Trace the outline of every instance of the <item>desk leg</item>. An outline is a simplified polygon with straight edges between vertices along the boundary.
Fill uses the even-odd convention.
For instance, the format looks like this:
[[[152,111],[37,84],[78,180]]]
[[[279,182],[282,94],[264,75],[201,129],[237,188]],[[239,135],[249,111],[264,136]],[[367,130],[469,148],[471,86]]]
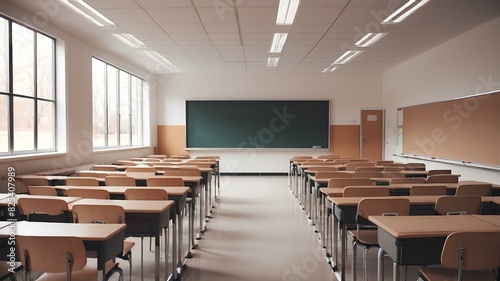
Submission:
[[[205,230],[204,225],[204,216],[205,218],[204,209],[204,204],[203,200],[204,196],[204,188],[201,186],[199,186],[199,199],[200,203],[199,210],[199,221],[200,231],[198,239],[201,239],[201,234],[204,233]]]
[[[400,272],[400,268],[398,264],[395,262],[393,262],[393,281],[399,281]]]
[[[321,193],[320,204],[320,221],[321,219],[320,228],[320,232],[321,244],[322,248],[326,248],[326,243],[325,239],[327,228],[327,212],[326,208],[327,208],[325,203],[326,197],[323,193]]]
[[[378,251],[378,281],[384,281],[384,255],[385,253],[383,249],[381,248],[379,248]]]
[[[183,252],[183,216],[184,212],[185,211],[181,210],[180,211],[178,214],[178,218],[177,222],[178,226],[177,231],[178,229],[178,241],[179,239],[178,248],[178,258],[177,262],[178,266],[180,269],[180,271],[182,271],[183,263],[182,256],[181,256]]]
[[[98,281],[104,281],[105,279],[105,271],[103,269],[99,269],[101,270],[98,270]],[[24,279],[24,276],[23,277]]]
[[[172,272],[173,280],[177,280],[177,271],[176,266],[178,258],[178,240],[177,233],[178,229],[177,220],[177,216],[174,216],[174,220],[172,224]]]
[[[167,227],[165,229],[164,239],[165,251],[164,249],[165,257],[164,256],[165,264],[165,280],[168,280],[170,276],[169,271],[168,263],[169,245],[169,238],[168,240],[169,232],[169,227],[167,224]]]
[[[157,233],[155,235],[155,280],[158,281],[159,281],[160,255],[160,235],[161,234]]]
[[[339,234],[339,222],[336,216],[333,213],[333,224],[332,229],[333,233],[333,237],[332,241],[333,245],[332,255],[334,256],[333,261],[334,259],[334,271],[338,271],[338,267],[337,269],[339,258],[338,250]]]
[[[205,203],[205,228],[207,224],[206,223],[209,222],[209,218],[211,218],[210,211],[211,207],[210,196],[210,191],[208,185],[204,184],[203,183],[203,187],[205,192],[205,200],[204,198]]]
[[[341,240],[341,281],[344,281],[345,279],[345,274],[346,266],[345,261],[346,263],[347,249],[347,228],[345,224],[340,222]]]

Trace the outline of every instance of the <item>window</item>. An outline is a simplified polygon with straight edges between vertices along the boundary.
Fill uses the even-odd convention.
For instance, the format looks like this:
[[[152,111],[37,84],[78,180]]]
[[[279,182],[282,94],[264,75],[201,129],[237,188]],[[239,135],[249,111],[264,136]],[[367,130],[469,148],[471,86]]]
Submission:
[[[92,62],[93,76],[93,148],[98,149],[121,147],[141,146],[143,142],[142,133],[143,124],[142,120],[143,96],[143,80],[123,70],[117,68],[94,57]]]
[[[56,151],[56,118],[55,55],[55,39],[6,18],[0,17],[0,155],[14,155]]]

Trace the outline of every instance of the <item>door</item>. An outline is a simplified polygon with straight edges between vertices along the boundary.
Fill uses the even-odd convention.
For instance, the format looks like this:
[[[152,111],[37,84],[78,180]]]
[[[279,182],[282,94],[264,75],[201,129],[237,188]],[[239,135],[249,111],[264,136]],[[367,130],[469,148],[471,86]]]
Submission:
[[[382,160],[383,146],[384,110],[361,110],[361,158],[366,158],[374,162],[378,160]]]

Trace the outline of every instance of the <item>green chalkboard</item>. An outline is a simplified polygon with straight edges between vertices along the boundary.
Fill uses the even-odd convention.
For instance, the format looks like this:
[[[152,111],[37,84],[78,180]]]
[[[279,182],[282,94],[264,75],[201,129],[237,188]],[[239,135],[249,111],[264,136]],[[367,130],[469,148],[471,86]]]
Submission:
[[[328,100],[186,100],[186,148],[193,148],[329,148],[329,135],[330,105]]]

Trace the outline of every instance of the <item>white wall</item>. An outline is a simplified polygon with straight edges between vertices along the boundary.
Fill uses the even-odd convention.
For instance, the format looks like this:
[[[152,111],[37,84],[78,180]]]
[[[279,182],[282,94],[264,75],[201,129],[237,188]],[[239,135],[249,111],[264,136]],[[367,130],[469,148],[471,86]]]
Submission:
[[[150,147],[103,152],[92,152],[92,73],[91,62],[92,56],[96,56],[114,65],[137,75],[151,82],[155,81],[155,76],[140,68],[129,64],[124,60],[98,49],[79,39],[47,23],[36,25],[27,22],[34,17],[14,7],[5,1],[0,1],[0,11],[7,16],[24,22],[62,41],[65,46],[66,71],[59,79],[65,79],[66,85],[66,104],[67,114],[66,118],[67,130],[67,153],[59,153],[51,156],[19,157],[12,157],[8,159],[0,159],[0,177],[5,175],[8,167],[12,166],[16,168],[17,174],[68,166],[78,166],[93,162],[99,162],[108,163],[117,159],[141,156],[153,153],[154,149]],[[151,144],[156,145],[156,107],[148,105],[152,110],[153,120],[150,125],[155,130],[149,129],[155,134]],[[153,88],[151,93],[153,102],[155,100],[156,88]]]
[[[346,75],[324,74],[180,74],[162,77],[157,97],[158,125],[185,125],[185,99],[283,99],[287,100],[310,99],[327,99],[331,101],[331,124],[342,125],[360,125],[360,109],[382,108],[381,79],[380,75]],[[296,150],[274,151],[235,151],[216,150],[200,151],[191,151],[192,156],[205,155],[220,155],[222,159],[222,172],[236,171],[249,172],[286,172],[288,168],[288,160],[295,155],[315,155],[328,154],[328,151],[300,151]]]
[[[482,93],[500,89],[500,37],[498,32],[500,28],[500,17],[482,25],[439,46],[386,71],[383,75],[383,104],[387,111],[386,126],[386,159],[392,159],[392,154],[401,152],[401,148],[396,144],[397,107],[401,107],[444,100],[471,95],[477,93]],[[449,169],[462,175],[462,179],[477,179],[489,181],[500,184],[500,173],[454,165],[436,163],[427,161],[428,168],[437,168]],[[394,157],[398,161],[409,161],[401,158]]]

